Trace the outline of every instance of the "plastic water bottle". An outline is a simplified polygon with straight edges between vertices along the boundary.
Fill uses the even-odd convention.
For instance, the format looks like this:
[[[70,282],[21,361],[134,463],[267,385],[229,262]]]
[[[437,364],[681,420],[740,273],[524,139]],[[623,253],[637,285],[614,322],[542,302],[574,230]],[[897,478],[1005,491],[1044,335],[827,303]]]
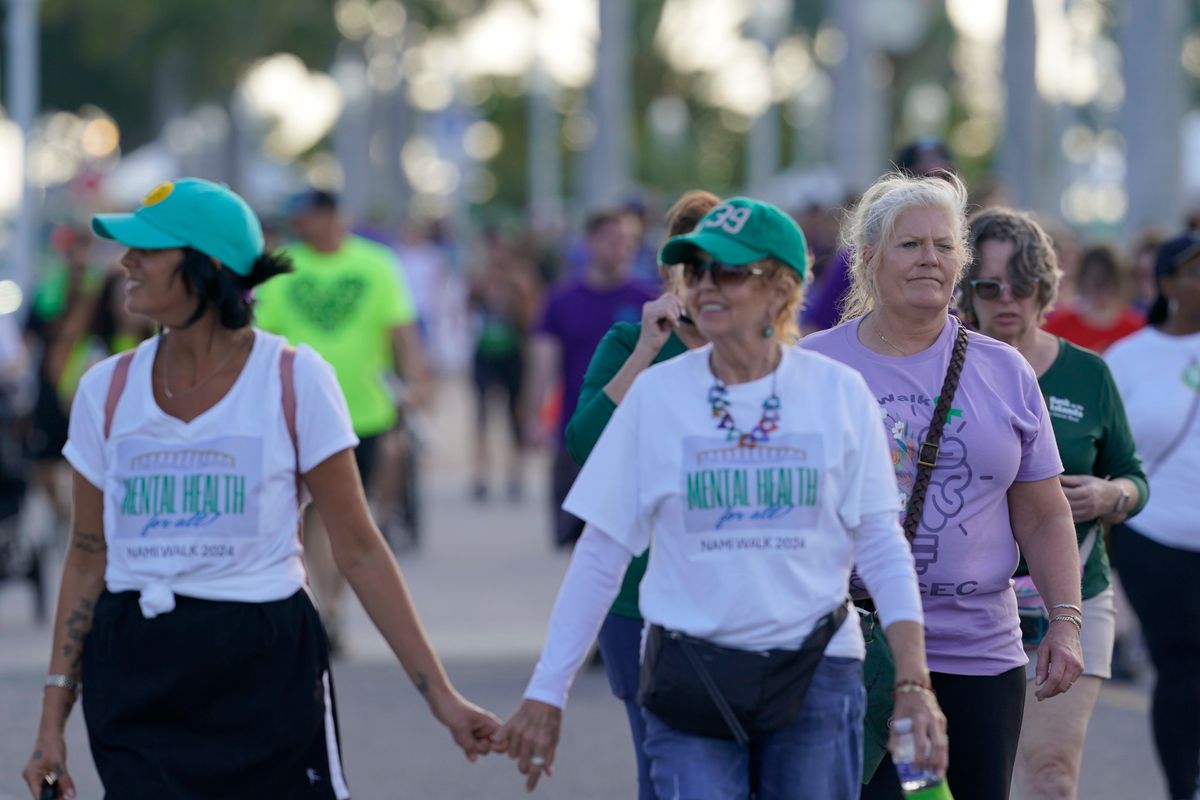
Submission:
[[[892,721],[892,728],[897,740],[897,748],[893,755],[893,761],[899,777],[904,796],[910,800],[954,800],[943,778],[930,770],[918,768],[914,765],[916,754],[916,746],[910,718],[902,718]]]

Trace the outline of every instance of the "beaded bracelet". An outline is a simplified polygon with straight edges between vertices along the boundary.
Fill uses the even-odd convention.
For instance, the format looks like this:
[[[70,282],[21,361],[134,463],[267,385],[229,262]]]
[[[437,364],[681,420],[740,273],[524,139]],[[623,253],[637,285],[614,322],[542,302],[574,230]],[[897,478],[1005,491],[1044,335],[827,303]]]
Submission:
[[[1073,611],[1078,615],[1082,616],[1082,609],[1078,606],[1067,603],[1061,603],[1053,606],[1051,610],[1052,611],[1059,609],[1067,609]]]
[[[1075,625],[1080,633],[1082,629],[1081,618],[1075,615],[1063,614],[1052,617],[1050,621],[1051,623],[1059,621],[1068,621]]]

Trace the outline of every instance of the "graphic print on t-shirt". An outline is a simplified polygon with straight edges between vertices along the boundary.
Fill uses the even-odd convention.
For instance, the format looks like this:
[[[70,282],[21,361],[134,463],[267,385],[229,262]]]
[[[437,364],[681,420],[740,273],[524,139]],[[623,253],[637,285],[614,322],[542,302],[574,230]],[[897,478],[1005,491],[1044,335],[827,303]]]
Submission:
[[[124,439],[117,444],[117,477],[120,487],[113,538],[117,540],[139,540],[149,545],[143,555],[149,557],[205,557],[200,548],[177,550],[169,547],[170,540],[197,537],[221,539],[246,539],[256,537],[259,528],[258,498],[262,472],[262,442],[258,437],[225,436],[182,444],[143,438]]]
[[[333,280],[322,280],[310,274],[296,274],[288,286],[288,295],[294,310],[303,316],[313,325],[326,333],[333,333],[345,324],[359,309],[367,288],[365,279],[358,275],[342,275]]]
[[[965,441],[954,433],[967,425],[962,409],[951,407],[942,435],[936,468],[933,472],[926,492],[921,529],[913,539],[912,547],[917,575],[922,575],[939,560],[940,536],[952,519],[965,508],[966,491],[973,478]],[[926,415],[930,415],[939,398],[920,394],[889,394],[878,398],[899,487],[901,514],[906,508],[915,483],[919,447],[928,435],[928,423],[923,422]],[[922,429],[914,430],[913,424],[923,424]]]
[[[824,465],[823,438],[814,434],[792,434],[750,447],[739,447],[736,441],[706,437],[689,437],[684,440],[684,526],[689,533],[736,533],[740,531],[786,530],[796,531],[812,529],[816,525]],[[731,542],[729,546],[744,549],[746,545]],[[773,549],[768,542],[762,549]]]

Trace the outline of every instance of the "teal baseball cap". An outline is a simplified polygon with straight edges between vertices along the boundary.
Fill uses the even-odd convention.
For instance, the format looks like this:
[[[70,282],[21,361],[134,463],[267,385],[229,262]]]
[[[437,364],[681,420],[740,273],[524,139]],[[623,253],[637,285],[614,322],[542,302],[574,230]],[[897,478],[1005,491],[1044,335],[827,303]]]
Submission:
[[[717,261],[732,265],[746,265],[770,256],[790,266],[802,279],[806,274],[808,246],[802,230],[792,218],[774,205],[744,197],[735,197],[722,202],[703,217],[692,232],[671,238],[661,249],[658,260],[660,264],[683,264],[699,248]]]
[[[254,262],[262,255],[265,245],[260,221],[247,203],[227,186],[196,178],[185,178],[160,184],[144,197],[141,206],[132,213],[95,215],[90,223],[97,236],[117,241],[131,248],[152,249],[191,247],[215,259],[238,274],[246,277],[252,270]]]

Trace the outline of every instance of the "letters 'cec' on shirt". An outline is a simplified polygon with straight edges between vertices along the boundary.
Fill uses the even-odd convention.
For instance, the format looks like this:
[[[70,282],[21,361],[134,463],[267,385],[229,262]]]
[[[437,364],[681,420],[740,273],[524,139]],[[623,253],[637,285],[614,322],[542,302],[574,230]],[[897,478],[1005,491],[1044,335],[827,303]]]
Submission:
[[[707,396],[714,381],[709,365],[710,345],[646,369],[637,379],[600,437],[563,506],[637,554],[650,547],[649,564],[641,587],[640,606],[645,620],[728,646],[751,650],[798,647],[818,619],[844,600],[856,546],[854,530],[865,515],[892,512],[896,507],[895,483],[881,432],[862,423],[877,414],[871,395],[855,371],[816,354],[785,348],[775,379],[782,402],[780,428],[756,448],[740,448],[716,428]],[[772,375],[728,388],[732,414],[741,426],[752,427],[772,389]],[[827,654],[861,659],[865,651],[857,619],[853,614],[828,646]],[[905,609],[903,599],[893,605],[894,618],[920,619],[919,600],[914,591]],[[884,538],[902,557],[907,552],[897,524]]]
[[[1019,558],[1009,516],[1007,494],[1012,483],[1038,481],[1061,474],[1062,467],[1047,410],[1034,371],[1014,348],[972,331],[962,373],[942,437],[937,465],[932,473],[920,526],[912,545],[925,611],[927,653],[930,670],[952,674],[995,675],[1026,663],[1011,578]],[[915,481],[917,452],[928,431],[937,395],[943,384],[959,322],[949,318],[934,345],[920,353],[905,357],[877,354],[860,343],[858,332],[861,319],[806,337],[800,345],[857,367],[876,398],[876,415],[885,431],[900,492],[897,508],[903,513]]]
[[[280,354],[285,343],[283,338],[257,330],[249,359],[227,395],[190,423],[164,413],[153,398],[151,369],[160,340],[157,336],[140,345],[132,360],[127,383],[114,414],[109,439],[104,438],[104,404],[118,356],[103,361],[85,374],[72,408],[65,457],[80,474],[104,492],[104,533],[108,549],[105,579],[109,591],[143,591],[150,587],[200,599],[263,602],[287,598],[304,584],[305,572],[297,532],[296,459],[281,405]],[[357,444],[342,395],[330,367],[310,348],[301,346],[295,359],[296,423],[301,473],[311,470],[332,455]]]
[[[261,328],[285,336],[293,345],[308,344],[332,365],[347,400],[354,431],[360,436],[378,435],[393,427],[397,418],[395,403],[386,382],[386,375],[393,371],[392,329],[416,321],[416,312],[412,297],[399,271],[395,254],[388,248],[357,236],[348,236],[337,251],[325,254],[301,243],[290,245],[282,251],[292,260],[294,272],[276,277],[256,290],[256,321]]]

